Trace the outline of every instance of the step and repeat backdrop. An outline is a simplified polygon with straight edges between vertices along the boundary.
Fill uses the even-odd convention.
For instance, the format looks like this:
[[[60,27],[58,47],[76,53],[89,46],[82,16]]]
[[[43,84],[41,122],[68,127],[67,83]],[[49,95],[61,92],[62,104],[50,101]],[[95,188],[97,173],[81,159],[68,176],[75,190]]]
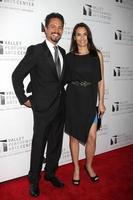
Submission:
[[[64,32],[61,40],[60,41],[60,45],[65,48],[67,52],[69,51],[70,41],[72,30],[76,23],[83,22],[89,25],[92,31],[94,42],[98,48],[102,51],[104,57],[105,75],[105,82],[106,86],[105,91],[105,98],[106,112],[102,120],[102,127],[97,133],[97,143],[96,154],[98,154],[129,145],[133,143],[133,92],[132,88],[133,82],[133,27],[132,23],[133,15],[133,0],[70,0],[72,1],[65,0],[0,0],[0,25],[1,29],[0,34],[0,128],[0,182],[27,175],[29,168],[32,134],[33,118],[31,110],[25,107],[20,105],[15,95],[12,85],[11,76],[13,71],[25,54],[26,50],[29,45],[43,42],[45,35],[43,31],[45,16],[52,12],[59,12],[65,17],[65,23]],[[71,162],[71,158],[69,148],[69,137],[64,132],[64,139],[62,153],[60,161],[60,165],[61,165]],[[81,145],[80,159],[84,158],[84,146]],[[24,82],[26,87],[31,78],[27,77]]]

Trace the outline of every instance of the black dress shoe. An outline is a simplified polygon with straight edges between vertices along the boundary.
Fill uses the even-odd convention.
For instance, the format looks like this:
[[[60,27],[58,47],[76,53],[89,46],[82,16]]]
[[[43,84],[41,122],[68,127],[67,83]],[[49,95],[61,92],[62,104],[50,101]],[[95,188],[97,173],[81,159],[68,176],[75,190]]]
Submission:
[[[50,181],[53,185],[53,186],[61,188],[62,187],[64,187],[64,183],[62,182],[56,177],[55,176],[51,177],[45,176],[45,180],[48,181]]]
[[[30,190],[29,188],[30,195],[34,197],[38,197],[40,193],[39,187],[38,184],[30,184]]]

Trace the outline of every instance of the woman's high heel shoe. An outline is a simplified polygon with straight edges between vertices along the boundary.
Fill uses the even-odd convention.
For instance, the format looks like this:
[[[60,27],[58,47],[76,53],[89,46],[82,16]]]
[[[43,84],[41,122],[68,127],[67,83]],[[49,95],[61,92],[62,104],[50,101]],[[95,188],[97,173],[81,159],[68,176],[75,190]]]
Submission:
[[[78,186],[80,185],[80,179],[78,180],[72,179],[72,181],[73,185]]]
[[[73,185],[78,186],[80,185],[80,178],[79,173],[79,169],[78,168],[74,170],[74,172],[72,180]],[[77,177],[77,175],[78,175],[78,176]]]
[[[90,175],[88,171],[86,166],[84,165],[85,170],[87,173],[89,177],[92,182],[97,182],[99,180],[99,176],[98,175],[92,176],[94,177],[90,176]]]

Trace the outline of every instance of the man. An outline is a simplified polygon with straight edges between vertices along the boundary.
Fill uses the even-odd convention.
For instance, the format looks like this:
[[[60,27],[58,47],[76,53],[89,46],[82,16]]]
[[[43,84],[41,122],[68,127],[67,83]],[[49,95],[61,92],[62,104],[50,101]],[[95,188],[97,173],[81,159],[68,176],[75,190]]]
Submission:
[[[47,15],[45,21],[45,29],[46,39],[43,43],[32,46],[28,48],[25,56],[19,64],[13,73],[12,78],[14,89],[20,103],[25,105],[33,110],[34,122],[34,130],[32,144],[30,169],[29,173],[30,189],[30,194],[36,197],[40,195],[39,184],[40,174],[42,167],[44,151],[47,143],[46,161],[45,170],[45,180],[50,181],[54,186],[59,187],[63,187],[64,185],[55,175],[56,170],[58,166],[58,162],[61,154],[64,120],[64,96],[65,92],[63,87],[64,63],[65,50],[58,46],[57,46],[56,50],[54,49],[56,45],[62,36],[64,24],[64,20],[63,16],[58,13],[52,13]],[[28,74],[30,74],[31,80],[28,90],[32,90],[32,96],[28,97],[25,95],[23,81]]]

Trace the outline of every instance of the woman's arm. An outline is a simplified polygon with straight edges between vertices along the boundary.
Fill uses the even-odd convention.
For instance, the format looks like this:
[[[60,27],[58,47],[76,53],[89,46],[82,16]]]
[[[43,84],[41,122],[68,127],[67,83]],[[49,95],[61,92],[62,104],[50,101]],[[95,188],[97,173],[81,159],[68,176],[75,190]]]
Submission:
[[[106,109],[104,103],[104,99],[105,89],[104,74],[104,65],[103,56],[101,52],[98,52],[98,54],[100,62],[101,74],[102,78],[101,81],[98,82],[98,91],[99,97],[98,108],[100,115],[103,115]]]

